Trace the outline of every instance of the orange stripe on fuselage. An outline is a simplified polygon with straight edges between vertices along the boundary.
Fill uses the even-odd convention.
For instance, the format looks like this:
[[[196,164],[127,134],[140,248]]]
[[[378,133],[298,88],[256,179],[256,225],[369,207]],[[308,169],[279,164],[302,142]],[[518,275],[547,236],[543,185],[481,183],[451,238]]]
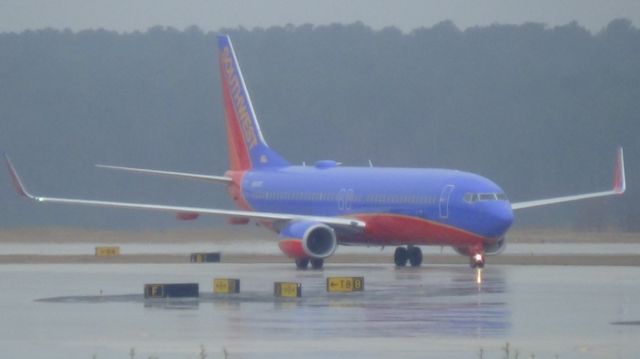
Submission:
[[[378,213],[376,214],[357,214],[350,217],[366,222],[366,225],[364,233],[353,238],[347,238],[342,240],[342,242],[350,242],[366,244],[381,245],[438,245],[458,247],[465,247],[481,245],[487,239],[478,235],[458,228],[412,216]]]
[[[432,221],[410,216],[380,213],[382,214],[359,214],[348,217],[366,222],[365,233],[339,238],[340,244],[364,244],[385,246],[386,245],[426,245],[449,246],[461,248],[471,248],[475,252],[481,252],[485,241],[491,240],[457,228]],[[303,249],[301,240],[293,238],[283,238],[278,243],[279,247],[284,254],[291,258],[303,258],[307,256]]]

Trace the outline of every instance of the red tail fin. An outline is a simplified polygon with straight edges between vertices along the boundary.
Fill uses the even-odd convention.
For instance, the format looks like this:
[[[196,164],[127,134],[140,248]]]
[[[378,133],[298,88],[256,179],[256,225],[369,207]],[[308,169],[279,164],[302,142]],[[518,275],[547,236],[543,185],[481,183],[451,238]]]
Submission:
[[[271,167],[286,166],[290,164],[274,151],[269,148],[263,137],[232,45],[229,37],[221,34],[218,38],[220,73],[225,111],[225,116],[229,148],[230,170],[244,170],[256,167]]]

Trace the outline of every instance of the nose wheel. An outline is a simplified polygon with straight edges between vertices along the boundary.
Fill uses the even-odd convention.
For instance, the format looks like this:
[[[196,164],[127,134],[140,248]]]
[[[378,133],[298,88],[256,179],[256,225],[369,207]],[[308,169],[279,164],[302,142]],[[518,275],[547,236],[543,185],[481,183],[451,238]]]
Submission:
[[[421,248],[413,246],[409,246],[407,247],[397,247],[394,254],[394,262],[397,267],[403,267],[407,265],[407,261],[412,267],[417,267],[421,265],[423,258]]]
[[[470,264],[471,268],[484,268],[484,265],[485,263],[483,254],[479,253],[475,253],[477,254],[472,255],[470,259]]]

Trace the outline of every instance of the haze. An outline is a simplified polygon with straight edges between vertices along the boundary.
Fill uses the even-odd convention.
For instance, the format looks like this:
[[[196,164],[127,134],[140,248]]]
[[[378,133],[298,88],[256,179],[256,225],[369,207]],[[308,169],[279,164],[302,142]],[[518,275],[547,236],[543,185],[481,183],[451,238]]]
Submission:
[[[614,18],[627,18],[637,25],[640,19],[640,2],[633,0],[603,1],[599,0],[563,0],[520,1],[500,0],[474,1],[452,0],[447,1],[421,0],[388,1],[380,0],[353,0],[349,1],[333,0],[322,1],[304,0],[235,0],[213,1],[138,0],[133,2],[124,0],[63,0],[49,1],[27,0],[2,0],[0,4],[0,32],[20,32],[24,30],[46,28],[79,30],[100,28],[124,32],[141,31],[156,25],[171,26],[181,30],[194,24],[205,31],[217,31],[221,28],[241,26],[247,28],[305,24],[322,25],[333,23],[351,23],[360,21],[374,29],[394,26],[405,32],[421,27],[430,27],[444,20],[452,20],[460,29],[493,24],[519,24],[527,22],[537,22],[552,26],[561,25],[576,21],[592,32],[598,32]]]
[[[93,168],[99,163],[222,175],[228,166],[217,65],[215,32],[223,28],[232,36],[267,141],[294,164],[328,158],[352,165],[400,166],[454,168],[479,173],[497,182],[514,201],[609,189],[615,146],[625,146],[629,191],[621,198],[526,211],[519,215],[517,225],[552,225],[595,230],[639,231],[640,191],[634,184],[639,170],[632,162],[639,157],[640,57],[639,2],[558,1],[519,2],[483,1],[484,6],[458,1],[402,1],[399,6],[380,1],[320,2],[258,1],[190,2],[138,1],[130,5],[123,1],[0,1],[0,151],[10,154],[32,193],[45,195],[224,208],[233,208],[223,189],[207,184],[123,175]],[[5,170],[0,177],[0,227],[61,226],[116,228],[202,227],[223,219],[209,217],[186,223],[155,213],[35,205],[16,196]],[[47,29],[15,34],[26,29]],[[112,31],[81,31],[102,28]]]

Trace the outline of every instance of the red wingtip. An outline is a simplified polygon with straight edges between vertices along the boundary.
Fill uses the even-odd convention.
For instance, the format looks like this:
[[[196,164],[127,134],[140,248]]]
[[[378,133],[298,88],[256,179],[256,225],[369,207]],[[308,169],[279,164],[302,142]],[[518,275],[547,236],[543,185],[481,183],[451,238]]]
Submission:
[[[31,197],[24,187],[11,161],[7,154],[4,155],[6,165],[10,173],[14,187],[15,187],[16,191],[19,195],[27,197]]]
[[[616,158],[613,189],[615,193],[622,194],[626,191],[626,184],[624,162],[623,149],[622,147],[618,147]]]

